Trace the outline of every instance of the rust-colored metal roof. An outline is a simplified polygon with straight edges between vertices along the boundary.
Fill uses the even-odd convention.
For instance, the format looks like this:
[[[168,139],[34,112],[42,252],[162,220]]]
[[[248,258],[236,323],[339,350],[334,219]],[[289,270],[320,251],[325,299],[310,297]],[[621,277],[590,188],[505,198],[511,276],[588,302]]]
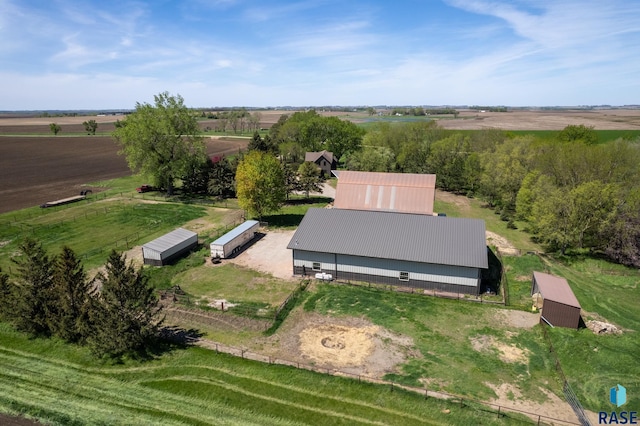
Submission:
[[[390,173],[344,171],[340,171],[334,204],[336,208],[356,210],[390,211],[403,213],[424,214],[432,215],[435,196],[435,189],[436,175],[429,174]]]
[[[566,279],[553,275],[535,271],[533,273],[534,279],[542,296],[546,300],[550,300],[570,306],[578,308],[581,307],[578,301],[570,287]]]

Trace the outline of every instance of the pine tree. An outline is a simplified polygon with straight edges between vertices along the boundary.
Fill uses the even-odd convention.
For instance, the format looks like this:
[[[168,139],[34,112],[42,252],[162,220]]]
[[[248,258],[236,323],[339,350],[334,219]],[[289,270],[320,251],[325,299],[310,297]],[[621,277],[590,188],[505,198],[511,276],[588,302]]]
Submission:
[[[55,299],[55,310],[49,318],[52,333],[69,342],[81,342],[85,340],[87,332],[91,302],[93,283],[88,280],[83,267],[73,250],[65,246],[59,256],[55,259],[54,266],[53,292]]]
[[[101,274],[96,278],[101,289],[92,312],[93,333],[88,337],[88,342],[91,349],[97,356],[109,356],[113,358],[119,358],[125,355],[133,355],[144,353],[149,344],[157,337],[163,319],[160,315],[161,308],[152,288],[148,286],[148,279],[143,275],[141,270],[136,270],[131,263],[127,264],[125,255],[112,251],[108,258],[106,265],[106,274]]]
[[[9,276],[0,270],[0,321],[10,321],[14,318],[12,314],[14,310],[15,300],[15,290],[14,286],[9,281]]]
[[[24,241],[19,247],[21,255],[11,260],[17,265],[17,283],[15,305],[13,310],[15,317],[14,322],[18,330],[23,331],[35,336],[50,335],[48,316],[55,310],[52,301],[53,271],[53,263],[41,244],[30,238]]]

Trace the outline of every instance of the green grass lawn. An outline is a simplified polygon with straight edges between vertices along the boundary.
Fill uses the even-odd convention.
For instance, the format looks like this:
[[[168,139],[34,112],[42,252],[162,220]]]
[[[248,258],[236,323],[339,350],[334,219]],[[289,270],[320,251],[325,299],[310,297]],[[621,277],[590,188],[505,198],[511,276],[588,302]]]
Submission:
[[[320,208],[324,208],[332,199],[327,197],[319,196],[314,196],[306,197],[302,195],[293,195],[285,204],[280,211],[274,214],[262,217],[262,220],[268,223],[270,228],[295,229],[299,224],[309,208],[315,207]]]
[[[392,393],[387,386],[362,383],[354,380],[328,376],[278,365],[266,365],[197,348],[175,349],[143,363],[128,360],[116,366],[93,360],[87,350],[53,340],[29,339],[0,323],[0,412],[30,416],[51,424],[78,425],[90,424],[235,425],[439,425],[443,424],[458,425],[478,424],[493,425],[515,424],[512,417],[501,417],[454,403],[429,398],[397,389]]]
[[[230,263],[219,265],[213,265],[209,264],[191,268],[175,276],[172,281],[174,285],[178,285],[195,299],[203,302],[218,299],[226,299],[229,303],[240,304],[256,304],[268,309],[277,308],[297,286],[297,282],[290,282],[277,279],[270,275]]]
[[[519,229],[511,229],[507,227],[507,222],[503,221],[494,209],[489,208],[482,200],[474,198],[469,198],[462,196],[453,196],[456,202],[445,201],[438,191],[434,205],[434,211],[440,213],[444,213],[448,216],[455,217],[476,218],[485,220],[486,230],[494,232],[507,239],[511,244],[522,252],[531,251],[542,251],[541,246],[533,242],[529,234],[521,230],[525,227],[523,223],[515,222]],[[449,200],[451,194],[444,194]]]
[[[320,285],[304,304],[304,309],[327,315],[344,316],[366,316],[375,324],[397,333],[411,337],[419,354],[414,354],[402,365],[399,373],[387,374],[386,379],[413,386],[422,386],[427,382],[429,388],[486,400],[497,396],[488,384],[512,383],[520,388],[526,398],[540,401],[545,399],[540,389],[549,389],[560,395],[561,388],[546,349],[541,330],[537,327],[530,329],[520,329],[506,325],[498,307],[461,301],[341,285]],[[500,349],[505,347],[515,348],[515,352],[523,354],[522,358],[510,362],[500,359]],[[496,341],[497,345],[487,345],[481,350],[474,349],[473,342]]]

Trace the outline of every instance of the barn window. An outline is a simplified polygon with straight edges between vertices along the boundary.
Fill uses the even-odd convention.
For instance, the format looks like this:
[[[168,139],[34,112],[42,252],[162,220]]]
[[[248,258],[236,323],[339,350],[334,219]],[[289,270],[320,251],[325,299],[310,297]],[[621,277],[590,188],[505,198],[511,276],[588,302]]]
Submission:
[[[319,262],[313,262],[313,263],[312,267],[313,271],[321,271],[321,263]]]
[[[399,275],[399,280],[402,281],[409,281],[409,272],[400,272]]]

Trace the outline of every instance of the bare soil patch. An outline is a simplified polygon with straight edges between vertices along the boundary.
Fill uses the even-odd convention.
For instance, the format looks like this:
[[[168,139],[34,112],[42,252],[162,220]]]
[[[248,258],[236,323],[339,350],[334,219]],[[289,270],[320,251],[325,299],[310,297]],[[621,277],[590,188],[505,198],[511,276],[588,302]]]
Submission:
[[[458,195],[448,192],[436,189],[435,199],[437,200],[456,205],[462,213],[469,212],[471,208],[469,199],[467,197]]]
[[[578,420],[568,403],[553,393],[545,389],[539,389],[546,396],[547,400],[542,403],[523,398],[521,393],[517,386],[509,383],[503,383],[499,385],[495,385],[490,383],[484,383],[488,386],[493,389],[497,396],[492,402],[499,405],[516,409],[531,413],[538,413],[543,416],[577,424]]]
[[[494,350],[497,352],[499,359],[506,363],[519,363],[528,364],[529,355],[529,351],[521,349],[515,346],[500,341],[493,336],[485,335],[481,335],[470,339],[473,349],[479,352]]]
[[[521,311],[502,309],[496,309],[494,316],[496,323],[509,325],[509,327],[520,328],[531,328],[540,322],[540,313],[532,313]]]
[[[516,256],[520,254],[520,251],[513,246],[507,239],[491,231],[486,230],[486,237],[487,245],[495,246],[498,251],[502,254],[507,255]]]
[[[363,318],[345,317],[337,318],[295,311],[276,335],[271,337],[267,350],[271,356],[288,360],[298,360],[323,368],[339,370],[346,373],[366,376],[371,378],[380,379],[386,374],[395,371],[396,366],[404,361],[410,356],[420,356],[413,346],[412,338],[395,334]]]

